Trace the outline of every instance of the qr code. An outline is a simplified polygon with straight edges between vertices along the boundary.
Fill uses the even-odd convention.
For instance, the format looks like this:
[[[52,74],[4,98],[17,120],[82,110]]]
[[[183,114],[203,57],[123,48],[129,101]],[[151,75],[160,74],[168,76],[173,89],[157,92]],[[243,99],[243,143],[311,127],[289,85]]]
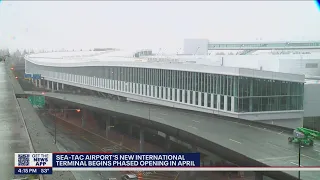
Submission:
[[[29,166],[29,165],[30,161],[29,163],[30,155],[28,154],[19,154],[18,157],[18,166]]]

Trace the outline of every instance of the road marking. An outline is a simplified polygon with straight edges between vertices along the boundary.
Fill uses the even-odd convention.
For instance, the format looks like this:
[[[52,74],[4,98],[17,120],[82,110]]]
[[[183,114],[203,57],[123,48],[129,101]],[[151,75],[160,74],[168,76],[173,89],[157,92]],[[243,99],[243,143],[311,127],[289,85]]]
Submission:
[[[100,150],[102,150],[102,148],[101,147],[96,145],[96,144],[92,142],[88,139],[83,136],[81,136],[81,138],[88,142],[96,147]]]
[[[286,156],[282,157],[273,157],[261,159],[257,159],[258,161],[271,160],[278,160],[283,159],[296,158],[296,156]]]
[[[313,150],[319,152],[320,154],[320,151],[318,150]]]
[[[320,160],[314,158],[303,154],[300,155],[310,159],[320,162]]]
[[[228,140],[235,142],[239,144],[243,144],[241,142],[231,139]]]
[[[164,120],[165,119],[155,116],[153,117],[160,120]]]
[[[279,135],[283,133],[283,131],[282,131],[278,133]]]
[[[198,130],[198,128],[193,126],[187,126],[196,130]]]
[[[193,122],[200,123],[200,121],[194,120],[192,120]]]
[[[278,148],[282,148],[282,147],[277,145],[270,142],[267,142],[267,144],[271,145]]]
[[[299,166],[299,164],[292,162],[289,163],[296,165],[297,166]],[[303,167],[301,164],[300,167]]]
[[[164,115],[165,116],[169,114],[164,113],[159,113],[160,115]]]

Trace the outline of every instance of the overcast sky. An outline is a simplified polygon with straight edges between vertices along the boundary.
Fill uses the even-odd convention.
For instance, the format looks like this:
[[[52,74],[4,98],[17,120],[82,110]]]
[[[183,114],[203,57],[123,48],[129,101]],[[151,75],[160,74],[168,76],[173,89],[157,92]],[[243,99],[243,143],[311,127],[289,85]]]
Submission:
[[[262,1],[250,2],[240,1],[236,2],[226,1],[202,1],[184,1],[170,2],[166,1],[116,2],[99,1],[95,2],[85,1],[78,2],[74,1],[60,1],[56,2],[50,1],[29,1],[19,2],[1,1],[0,6],[0,48],[81,48],[106,47],[129,48],[145,48],[177,50],[182,47],[183,39],[188,38],[205,38],[214,41],[254,41],[258,38],[264,40],[320,40],[320,12],[313,1],[286,1],[282,2],[272,1]]]

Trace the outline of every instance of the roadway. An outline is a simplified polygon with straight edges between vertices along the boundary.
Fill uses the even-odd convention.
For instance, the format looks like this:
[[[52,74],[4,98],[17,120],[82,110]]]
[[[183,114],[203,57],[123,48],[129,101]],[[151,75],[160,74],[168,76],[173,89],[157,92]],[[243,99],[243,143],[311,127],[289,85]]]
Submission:
[[[298,147],[294,144],[289,144],[287,140],[290,135],[284,133],[256,127],[234,122],[226,121],[220,118],[213,118],[209,116],[189,112],[185,110],[169,108],[167,107],[150,105],[141,103],[131,102],[123,102],[95,97],[71,94],[45,93],[45,96],[77,103],[88,106],[103,109],[147,119],[183,130],[205,139],[233,150],[248,157],[249,158],[257,160],[270,166],[297,166],[298,162]],[[303,147],[301,151],[301,166],[320,166],[320,142],[315,142],[314,147]],[[313,180],[317,180],[320,176],[320,172],[302,172],[301,175],[302,179]],[[28,94],[41,94],[38,92],[24,92]],[[296,176],[297,176],[297,172],[288,172]]]
[[[49,133],[54,137],[54,120],[56,120],[57,130],[57,145],[61,153],[62,152],[99,152],[103,151],[110,152],[128,152],[127,150],[116,145],[114,143],[101,138],[100,137],[69,123],[67,123],[63,120],[59,119],[56,119],[52,116],[47,114],[42,111],[39,111],[39,116],[44,125],[47,127]],[[73,174],[77,180],[89,180],[87,179],[96,180],[104,180],[108,178],[115,178],[120,179],[121,175],[125,173],[136,174],[136,172],[112,172],[104,171],[99,172],[95,171],[85,172],[75,172],[74,170]],[[176,175],[172,175],[172,173],[162,172],[144,172],[144,180],[176,180]],[[71,117],[67,118],[70,119]]]
[[[57,146],[60,152],[99,152],[102,150],[96,146],[93,146],[91,142],[88,137],[84,130],[79,136],[78,130],[71,126],[61,125],[61,123],[57,123]],[[89,180],[87,179],[96,180],[104,180],[108,178],[116,178],[120,179],[121,173],[115,172],[99,172],[95,171],[81,172],[76,172],[72,171],[73,175],[75,176],[76,180]],[[46,115],[45,116],[43,112],[39,112],[39,117],[50,134],[54,137],[54,119],[52,116]]]
[[[14,95],[12,86],[5,69],[5,64],[1,62],[0,65],[0,103],[1,101],[0,108],[0,168],[0,179],[9,179],[18,178],[18,176],[15,176],[13,171],[14,163],[14,152],[30,152],[29,140],[27,134],[25,127],[19,116],[17,109],[17,104]]]

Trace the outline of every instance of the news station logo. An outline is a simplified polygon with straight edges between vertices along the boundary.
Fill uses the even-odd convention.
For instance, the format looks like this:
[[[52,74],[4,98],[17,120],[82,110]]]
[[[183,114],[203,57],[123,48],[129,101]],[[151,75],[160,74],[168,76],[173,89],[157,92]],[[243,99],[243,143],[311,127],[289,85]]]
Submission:
[[[15,167],[44,167],[52,166],[52,153],[15,153]]]

